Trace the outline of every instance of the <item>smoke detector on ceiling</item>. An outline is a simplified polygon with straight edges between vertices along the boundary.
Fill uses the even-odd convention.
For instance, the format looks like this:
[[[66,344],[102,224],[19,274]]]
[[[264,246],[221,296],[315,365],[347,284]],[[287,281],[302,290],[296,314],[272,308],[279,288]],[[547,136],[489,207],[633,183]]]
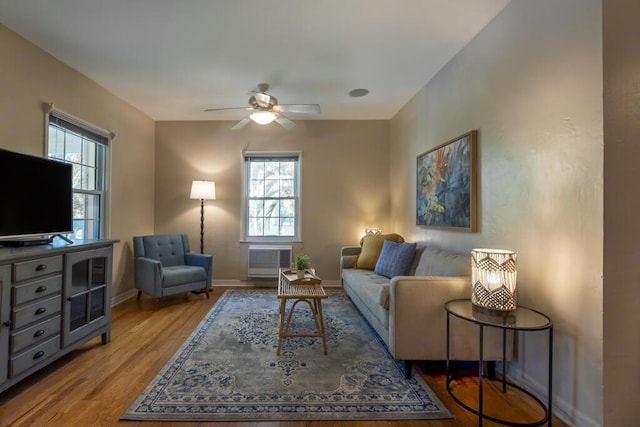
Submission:
[[[366,96],[369,92],[369,90],[362,88],[357,88],[359,89],[354,89],[349,92],[349,96],[354,97],[359,97]]]

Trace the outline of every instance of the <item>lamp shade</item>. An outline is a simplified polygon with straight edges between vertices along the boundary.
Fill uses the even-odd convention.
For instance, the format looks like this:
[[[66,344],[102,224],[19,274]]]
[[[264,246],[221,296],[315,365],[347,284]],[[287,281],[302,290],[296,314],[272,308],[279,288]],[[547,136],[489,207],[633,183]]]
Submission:
[[[516,293],[516,285],[517,273],[516,264],[517,254],[511,250],[491,249],[472,249],[471,254],[472,272],[472,303],[478,307],[502,312],[515,310],[517,302]]]
[[[203,181],[193,180],[192,184],[190,196],[191,199],[214,200],[216,199],[215,182],[211,181]]]

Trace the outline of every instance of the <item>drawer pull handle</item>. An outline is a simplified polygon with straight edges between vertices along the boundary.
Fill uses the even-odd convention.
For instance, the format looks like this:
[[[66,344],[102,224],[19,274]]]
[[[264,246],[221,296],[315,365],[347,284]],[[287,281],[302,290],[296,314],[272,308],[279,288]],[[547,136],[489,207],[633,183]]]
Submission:
[[[33,336],[35,338],[41,336],[45,333],[45,330],[43,329],[39,329],[41,330],[36,331]]]
[[[35,312],[35,315],[39,315],[42,314],[46,312],[46,308],[42,307],[38,308]]]
[[[38,351],[38,352],[34,354],[33,359],[35,360],[41,358],[43,355],[44,357],[45,352],[43,351]]]
[[[47,265],[45,264],[40,264],[36,266],[35,270],[38,271],[42,271],[47,269]]]
[[[10,321],[6,321],[2,324],[7,327],[11,327],[12,326],[12,322]]]
[[[40,286],[34,291],[37,293],[41,293],[47,290],[47,287],[45,286]]]

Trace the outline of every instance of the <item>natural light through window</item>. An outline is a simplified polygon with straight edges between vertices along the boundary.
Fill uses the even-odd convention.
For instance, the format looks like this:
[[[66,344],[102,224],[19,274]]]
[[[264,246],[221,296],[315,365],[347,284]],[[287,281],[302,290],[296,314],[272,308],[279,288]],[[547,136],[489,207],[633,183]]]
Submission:
[[[245,154],[245,214],[246,239],[266,239],[271,238],[279,240],[285,239],[292,240],[299,238],[299,172],[300,166],[299,155],[289,153],[279,155],[275,154],[263,155],[255,154]]]
[[[106,186],[106,160],[108,145],[108,138],[51,114],[49,116],[47,153],[48,157],[72,164],[73,168],[72,182],[73,188],[73,239],[99,239],[103,235],[104,217],[104,206]]]

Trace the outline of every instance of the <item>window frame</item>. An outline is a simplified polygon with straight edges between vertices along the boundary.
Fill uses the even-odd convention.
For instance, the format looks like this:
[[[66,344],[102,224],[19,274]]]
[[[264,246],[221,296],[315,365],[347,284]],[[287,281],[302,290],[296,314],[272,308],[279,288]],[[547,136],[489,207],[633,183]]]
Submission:
[[[241,242],[258,243],[298,243],[302,241],[302,160],[303,156],[301,151],[243,151],[241,155],[242,172],[242,186],[241,209],[242,214],[241,225]],[[295,223],[293,236],[249,236],[249,187],[250,183],[249,174],[249,158],[290,158],[296,157],[297,166],[295,169],[295,181],[294,185],[295,193]]]
[[[91,189],[72,188],[73,195],[91,195],[99,197],[99,224],[98,229],[99,234],[97,239],[104,239],[109,238],[110,232],[110,195],[111,171],[111,144],[116,135],[91,123],[56,108],[51,104],[44,103],[43,106],[45,114],[44,120],[45,136],[43,156],[48,159],[61,160],[57,158],[49,156],[49,129],[52,116],[79,128],[88,133],[93,134],[104,139],[104,141],[98,141],[88,138],[93,142],[104,146],[103,156],[95,156],[102,157],[102,165],[97,164],[99,159],[96,159],[96,168],[98,171],[98,176],[97,181],[102,183],[102,189]],[[87,237],[83,236],[83,240],[93,240]],[[74,133],[69,128],[68,131]],[[74,222],[78,219],[74,218]]]

